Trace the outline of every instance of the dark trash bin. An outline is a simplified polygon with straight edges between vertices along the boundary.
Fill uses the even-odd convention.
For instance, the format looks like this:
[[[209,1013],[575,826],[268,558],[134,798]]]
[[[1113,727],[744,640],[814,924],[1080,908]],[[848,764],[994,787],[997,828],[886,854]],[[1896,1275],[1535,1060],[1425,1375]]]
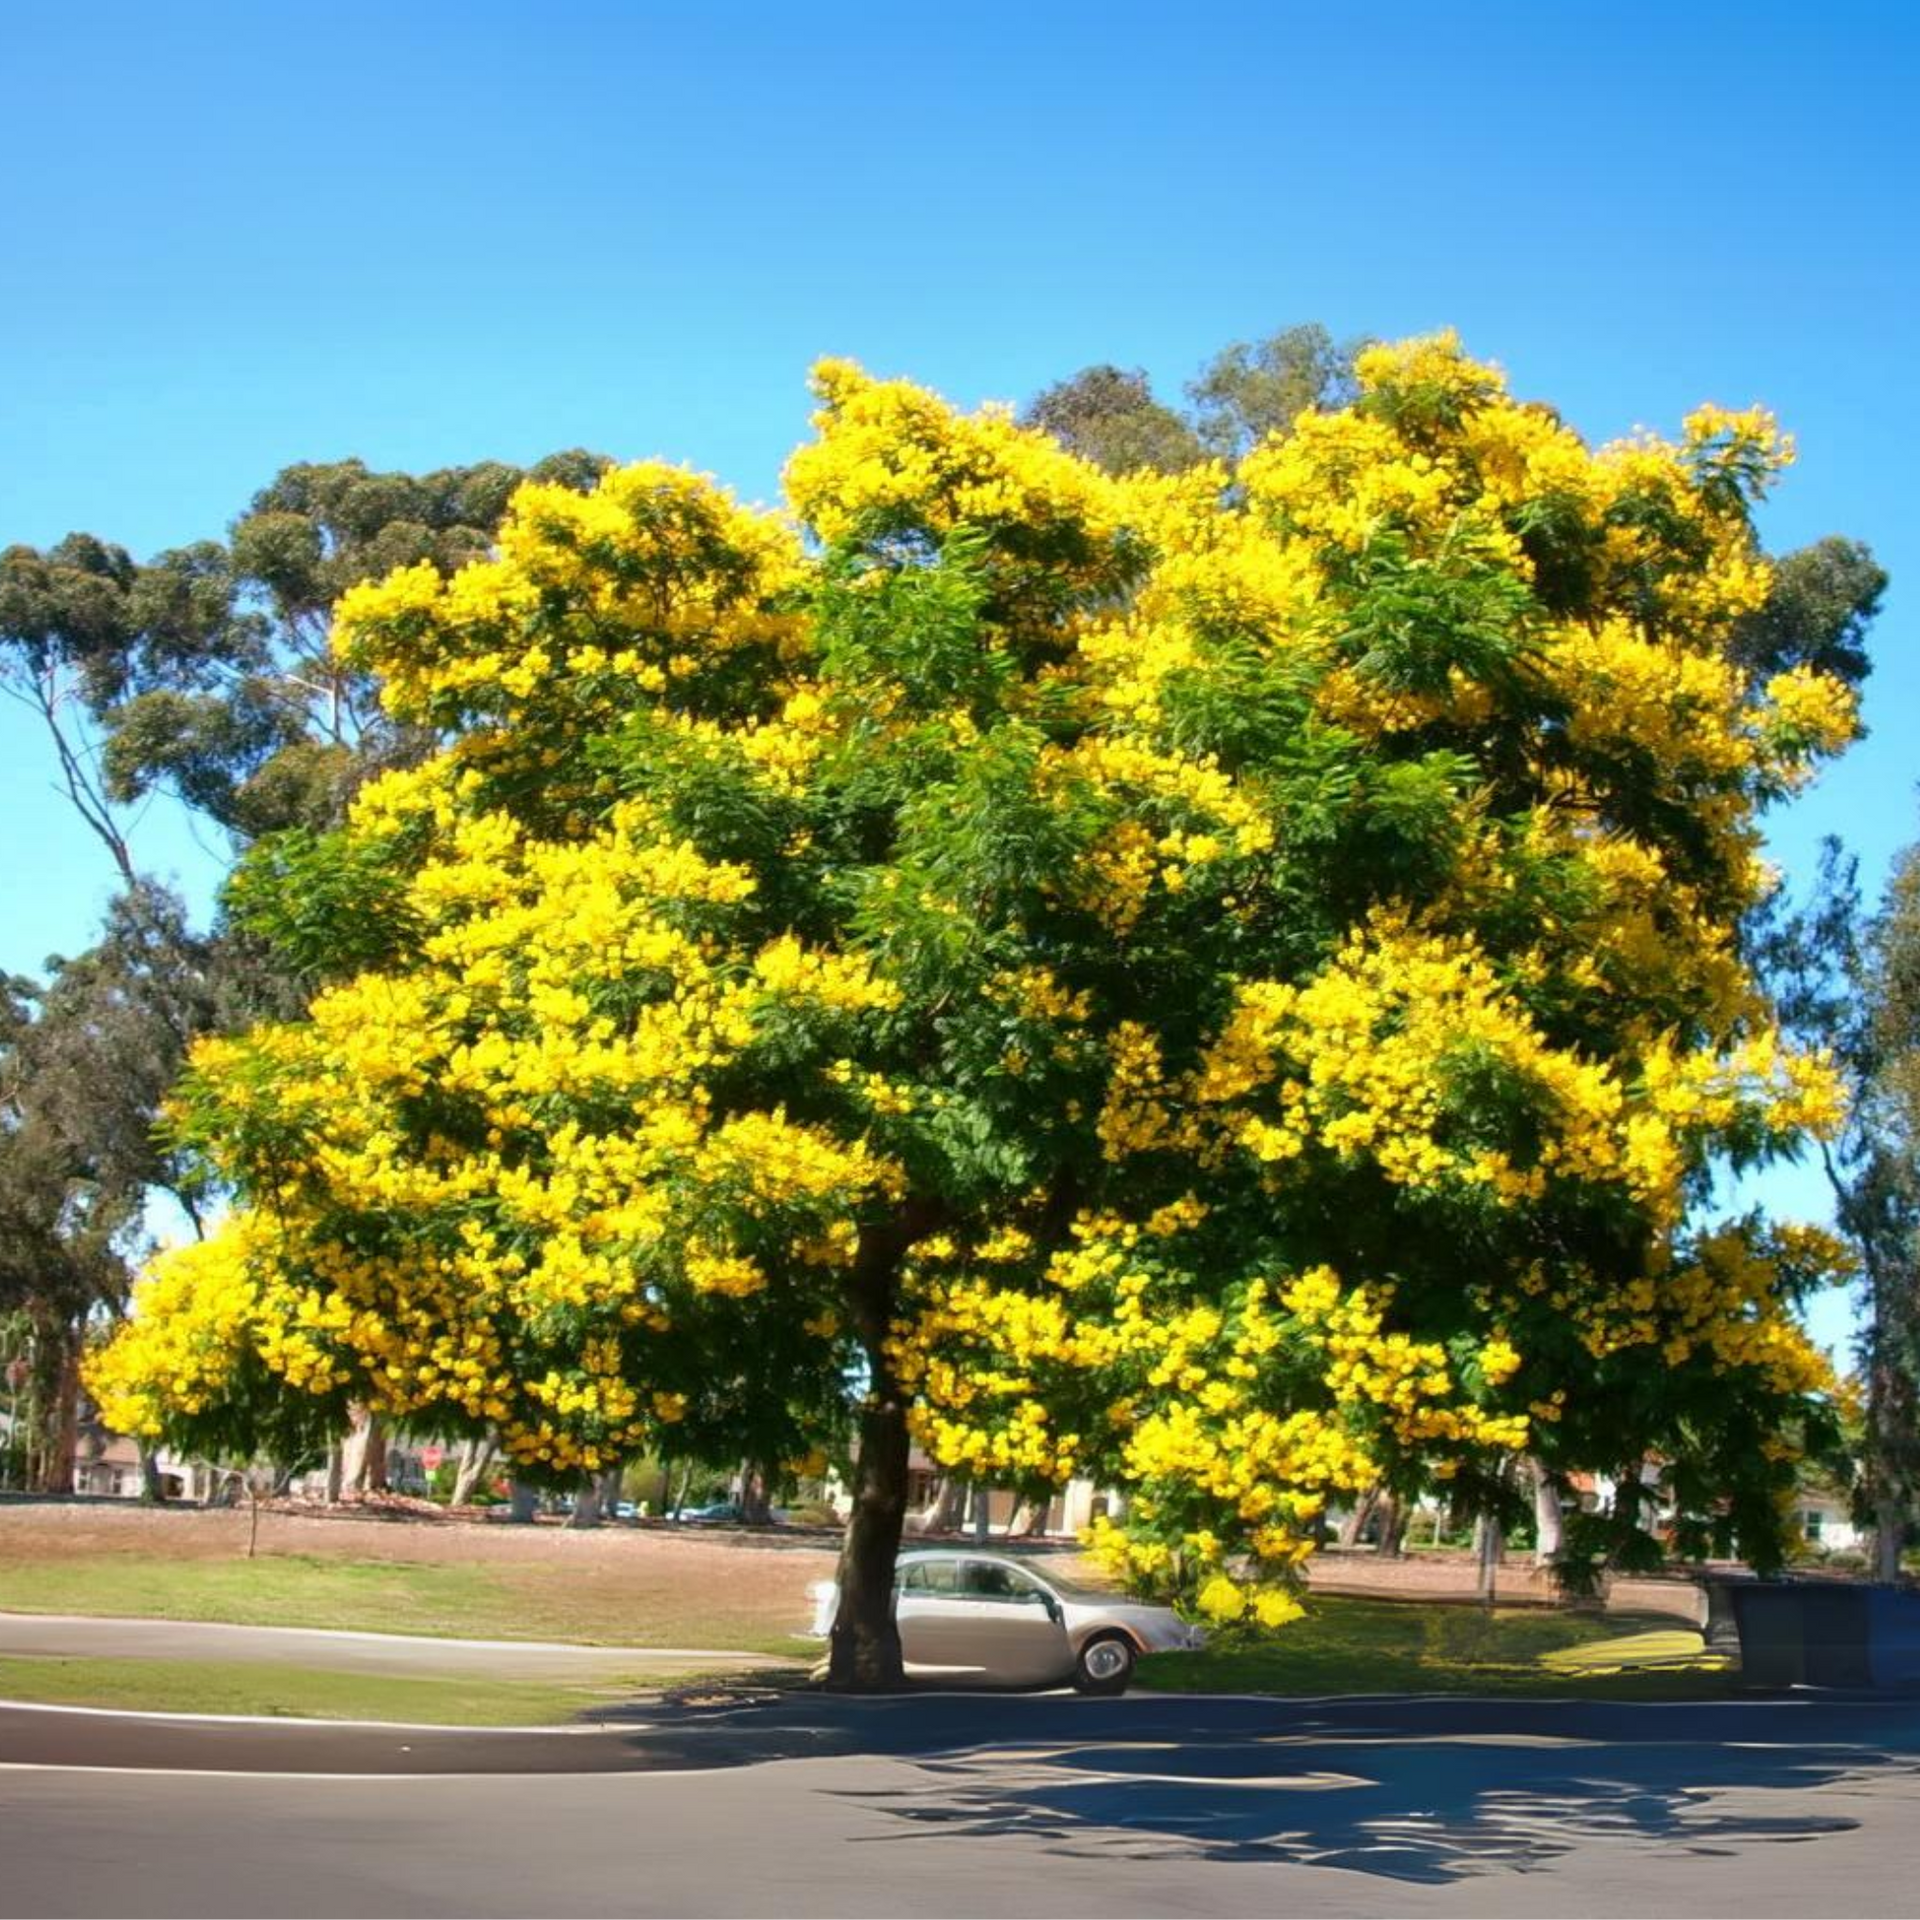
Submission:
[[[1920,1590],[1910,1586],[1875,1585],[1867,1589],[1870,1618],[1868,1658],[1874,1687],[1886,1689],[1920,1690]]]
[[[1743,1685],[1770,1690],[1802,1685],[1857,1690],[1920,1687],[1920,1591],[1907,1587],[1824,1581],[1750,1581],[1723,1583],[1723,1595],[1709,1594],[1709,1618],[1717,1611],[1716,1598],[1729,1602],[1737,1628]]]

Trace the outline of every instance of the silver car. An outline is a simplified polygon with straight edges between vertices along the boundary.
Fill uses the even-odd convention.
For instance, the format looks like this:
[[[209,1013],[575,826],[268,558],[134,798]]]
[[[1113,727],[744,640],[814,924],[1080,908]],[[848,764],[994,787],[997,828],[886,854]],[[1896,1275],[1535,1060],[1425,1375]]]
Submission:
[[[1070,1680],[1082,1693],[1115,1694],[1125,1691],[1140,1653],[1197,1648],[1205,1636],[1166,1607],[1130,1602],[1122,1596],[1082,1587],[1008,1557],[977,1551],[920,1549],[900,1554],[895,1577],[895,1611],[906,1669],[913,1677],[961,1680],[1004,1686],[1051,1685]],[[817,1604],[811,1632],[821,1638],[830,1632],[838,1605],[838,1585],[824,1581],[811,1589]]]

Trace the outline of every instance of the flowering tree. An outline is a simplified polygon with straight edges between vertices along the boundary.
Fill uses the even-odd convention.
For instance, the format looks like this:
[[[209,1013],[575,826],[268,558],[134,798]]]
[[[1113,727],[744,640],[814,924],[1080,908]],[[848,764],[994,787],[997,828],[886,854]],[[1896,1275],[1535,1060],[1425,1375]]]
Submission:
[[[342,832],[270,841],[241,873],[235,908],[328,983],[302,1020],[200,1047],[178,1125],[245,1202],[210,1241],[170,1256],[92,1379],[114,1419],[146,1432],[217,1416],[237,1392],[336,1395],[451,1429],[492,1423],[523,1473],[577,1476],[690,1421],[793,1458],[859,1408],[859,1467],[831,1665],[840,1685],[886,1685],[900,1670],[889,1600],[912,1435],[949,1466],[1028,1483],[1090,1472],[1133,1496],[1095,1545],[1115,1569],[1223,1616],[1283,1621],[1322,1506],[1418,1455],[1452,1472],[1521,1446],[1578,1464],[1685,1450],[1691,1515],[1734,1517],[1764,1553],[1800,1419],[1825,1377],[1787,1309],[1829,1259],[1816,1238],[1751,1222],[1689,1230],[1709,1158],[1774,1152],[1836,1117],[1831,1072],[1778,1042],[1733,932],[1764,887],[1754,816],[1854,730],[1846,687],[1804,667],[1750,685],[1727,640],[1769,587],[1748,509],[1787,450],[1764,415],[1702,410],[1676,445],[1644,438],[1596,452],[1441,336],[1361,355],[1358,401],[1221,470],[1110,477],[998,412],[959,416],[921,389],[823,365],[817,435],[787,469],[794,525],[665,465],[610,471],[591,494],[524,486],[491,557],[452,576],[406,567],[340,601],[335,643],[441,751],[364,789]]]

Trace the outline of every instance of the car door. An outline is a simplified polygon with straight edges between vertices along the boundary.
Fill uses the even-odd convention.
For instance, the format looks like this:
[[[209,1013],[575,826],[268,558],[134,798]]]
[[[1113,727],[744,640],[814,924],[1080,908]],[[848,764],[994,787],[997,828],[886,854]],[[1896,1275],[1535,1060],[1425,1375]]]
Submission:
[[[1070,1672],[1074,1659],[1059,1608],[1047,1590],[1023,1571],[1000,1561],[967,1559],[960,1564],[957,1603],[951,1615],[950,1664],[973,1671],[994,1684],[1029,1685],[1056,1681]]]
[[[910,1671],[942,1671],[960,1665],[959,1652],[968,1639],[963,1626],[968,1613],[959,1591],[959,1564],[957,1560],[912,1561],[901,1568],[896,1592],[895,1617],[901,1639],[903,1661]]]

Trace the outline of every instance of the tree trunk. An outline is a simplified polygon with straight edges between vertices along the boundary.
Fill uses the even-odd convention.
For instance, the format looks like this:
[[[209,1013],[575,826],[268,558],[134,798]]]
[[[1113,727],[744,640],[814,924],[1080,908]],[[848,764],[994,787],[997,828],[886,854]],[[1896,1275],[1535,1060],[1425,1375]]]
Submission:
[[[1884,1277],[1874,1293],[1868,1376],[1866,1491],[1875,1523],[1875,1579],[1885,1582],[1898,1581],[1913,1486],[1911,1474],[1915,1415],[1912,1384],[1888,1352],[1895,1345],[1889,1326],[1899,1324],[1885,1295],[1891,1290]]]
[[[1369,1489],[1360,1496],[1353,1509],[1342,1522],[1337,1539],[1338,1548],[1350,1550],[1357,1548],[1379,1498],[1380,1488]]]
[[[1906,1531],[1906,1516],[1898,1502],[1883,1500],[1875,1510],[1875,1580],[1887,1583],[1897,1582],[1901,1576],[1901,1559]]]
[[[1535,1566],[1547,1566],[1559,1555],[1564,1542],[1564,1513],[1559,1491],[1542,1462],[1536,1457],[1528,1456],[1527,1465],[1532,1478],[1536,1527]]]
[[[73,1492],[78,1436],[80,1335],[72,1329],[63,1345],[55,1394],[46,1428],[49,1454],[48,1491],[69,1494]]]
[[[326,1457],[324,1497],[326,1503],[331,1506],[338,1506],[342,1499],[344,1484],[344,1448],[340,1441],[336,1440],[329,1444]]]
[[[137,1453],[142,1486],[141,1503],[151,1505],[165,1504],[168,1498],[164,1481],[160,1473],[157,1454],[143,1444],[137,1443]]]
[[[748,1459],[742,1464],[739,1501],[743,1523],[758,1526],[771,1525],[773,1519],[770,1480],[763,1464]]]
[[[27,1425],[26,1486],[34,1492],[59,1495],[72,1494],[78,1438],[79,1331],[67,1317],[44,1307],[33,1314],[32,1339],[31,1411]]]
[[[384,1429],[377,1415],[365,1407],[355,1407],[352,1411],[353,1425],[346,1442],[343,1475],[346,1488],[358,1492],[383,1492],[387,1490],[387,1443]]]
[[[491,1464],[496,1450],[495,1436],[488,1435],[462,1441],[459,1448],[456,1475],[450,1501],[451,1506],[460,1507],[468,1504]]]
[[[968,1488],[957,1475],[949,1474],[941,1481],[939,1493],[925,1517],[922,1530],[926,1532],[945,1532],[957,1529],[965,1517]]]
[[[839,1570],[839,1606],[831,1633],[827,1686],[834,1691],[869,1692],[896,1689],[903,1680],[901,1648],[893,1607],[893,1576],[906,1511],[909,1447],[905,1400],[891,1381],[876,1381],[863,1412],[851,1514]]]
[[[975,1486],[972,1492],[972,1534],[976,1542],[984,1544],[991,1539],[991,1489],[983,1483]]]
[[[1482,1607],[1490,1610],[1495,1604],[1498,1572],[1504,1548],[1504,1530],[1492,1514],[1480,1516],[1476,1526],[1476,1548],[1478,1559],[1478,1598]]]
[[[837,1692],[872,1692],[898,1689],[904,1680],[900,1638],[894,1614],[894,1571],[905,1520],[909,1478],[908,1397],[894,1374],[888,1346],[896,1306],[898,1266],[918,1232],[929,1230],[933,1210],[912,1203],[892,1225],[865,1233],[850,1281],[851,1304],[869,1370],[850,1514],[840,1565],[838,1611],[831,1631],[826,1687]]]
[[[691,1492],[697,1464],[690,1460],[684,1466],[681,1474],[677,1494],[671,1499],[670,1514],[676,1516],[687,1506]]]
[[[1382,1497],[1376,1552],[1381,1557],[1400,1558],[1404,1553],[1404,1542],[1409,1513],[1407,1504],[1391,1494]]]
[[[517,1477],[510,1482],[510,1496],[509,1519],[512,1524],[532,1524],[535,1519],[540,1499],[540,1490]]]
[[[1009,1538],[1031,1538],[1043,1535],[1052,1502],[1051,1494],[1021,1496],[1009,1521],[1007,1532]]]
[[[1618,1469],[1611,1506],[1614,1540],[1605,1558],[1605,1575],[1610,1577],[1618,1566],[1629,1535],[1638,1529],[1641,1510],[1647,1498],[1647,1490],[1641,1478],[1645,1462],[1637,1458]]]
[[[574,1500],[573,1510],[567,1521],[569,1529],[582,1529],[596,1526],[601,1519],[604,1500],[604,1481],[599,1475],[586,1475],[582,1480]]]

